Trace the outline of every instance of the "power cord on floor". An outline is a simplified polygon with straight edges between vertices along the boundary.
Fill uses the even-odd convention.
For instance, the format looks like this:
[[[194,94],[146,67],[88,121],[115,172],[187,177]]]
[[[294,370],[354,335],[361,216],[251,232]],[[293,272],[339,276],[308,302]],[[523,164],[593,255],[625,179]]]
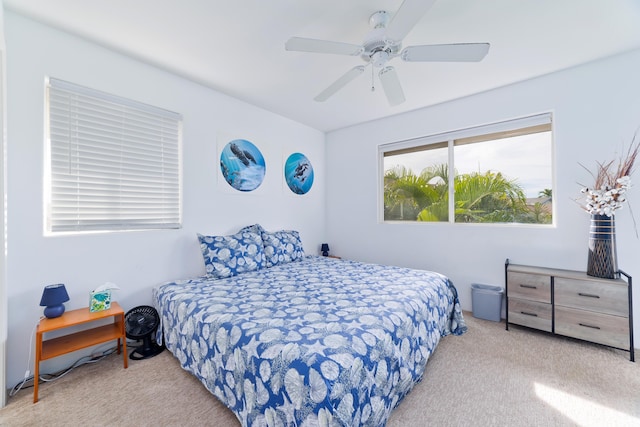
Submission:
[[[10,398],[11,397],[24,386],[25,383],[34,378],[31,374],[30,376],[31,357],[35,331],[39,323],[39,321],[35,323],[30,336],[29,343],[29,350],[27,362],[27,368],[23,380],[19,383],[14,386],[9,393]]]
[[[40,376],[40,380],[44,382],[51,382],[57,380],[61,378],[70,372],[74,369],[80,366],[87,364],[97,363],[116,351],[115,347],[109,349],[104,351],[100,354],[94,353],[89,356],[85,356],[77,360],[74,364],[67,368],[54,374],[50,375],[46,379],[44,376]]]
[[[39,380],[43,382],[51,382],[59,379],[78,367],[87,364],[96,363],[117,351],[117,347],[113,347],[103,350],[99,350],[100,346],[97,351],[95,351],[90,355],[84,356],[75,361],[71,366],[51,374],[43,374],[39,376]],[[30,374],[29,368],[25,373],[25,378],[9,390],[9,397],[15,396],[21,389],[33,387],[34,376]],[[135,344],[140,342],[137,341],[127,342],[127,347],[136,348]],[[30,348],[29,361],[31,357],[31,346]]]

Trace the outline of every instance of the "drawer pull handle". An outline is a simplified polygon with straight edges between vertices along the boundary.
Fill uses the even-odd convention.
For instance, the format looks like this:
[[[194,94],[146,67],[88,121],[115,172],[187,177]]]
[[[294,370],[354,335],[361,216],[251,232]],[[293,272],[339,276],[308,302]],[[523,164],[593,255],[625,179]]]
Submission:
[[[537,289],[537,286],[522,284],[518,285],[523,288],[536,289]]]
[[[601,328],[597,326],[587,324],[579,323],[580,326],[586,327],[588,328],[600,330]]]
[[[593,294],[591,294],[579,292],[578,295],[580,296],[594,298],[600,299],[599,295]]]
[[[535,313],[528,312],[522,311],[521,310],[521,314],[529,316],[537,317],[539,316]]]

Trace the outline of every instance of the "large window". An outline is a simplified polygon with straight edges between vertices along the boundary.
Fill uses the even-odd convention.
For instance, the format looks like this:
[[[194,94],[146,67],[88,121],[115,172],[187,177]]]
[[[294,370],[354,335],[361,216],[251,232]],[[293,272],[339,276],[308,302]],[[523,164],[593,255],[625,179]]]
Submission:
[[[551,114],[544,114],[535,116],[428,137],[379,146],[382,166],[383,215],[384,221],[412,221],[474,223],[511,223],[552,224],[552,150]]]
[[[47,85],[47,140],[45,168],[45,232],[64,232],[179,228],[181,224],[181,183],[180,158],[181,118],[179,114],[55,79],[50,79]]]

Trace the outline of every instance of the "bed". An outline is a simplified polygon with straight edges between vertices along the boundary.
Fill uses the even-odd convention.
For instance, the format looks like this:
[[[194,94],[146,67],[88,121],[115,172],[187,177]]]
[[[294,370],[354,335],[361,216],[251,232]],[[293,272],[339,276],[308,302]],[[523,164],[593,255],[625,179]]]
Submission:
[[[205,276],[163,284],[152,289],[154,304],[162,320],[157,336],[179,361],[182,367],[197,377],[205,387],[233,411],[243,426],[384,426],[391,412],[422,377],[428,360],[442,337],[450,334],[461,335],[466,329],[455,288],[447,278],[439,273],[316,256],[306,256],[300,248],[293,250],[290,244],[275,250],[251,235],[235,252],[258,261],[253,263],[249,260],[229,262],[235,255],[215,253],[225,260],[210,268]],[[209,249],[216,246],[199,234],[206,265]],[[240,235],[256,234],[262,238],[262,233],[243,231]],[[209,262],[217,258],[209,254]]]

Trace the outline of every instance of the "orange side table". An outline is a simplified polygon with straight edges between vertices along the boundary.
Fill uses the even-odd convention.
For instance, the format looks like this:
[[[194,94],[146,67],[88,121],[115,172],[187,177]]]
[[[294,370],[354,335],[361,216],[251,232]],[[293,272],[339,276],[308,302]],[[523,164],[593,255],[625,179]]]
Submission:
[[[69,311],[56,318],[42,318],[36,329],[36,347],[34,377],[34,403],[38,402],[39,370],[40,361],[49,359],[81,349],[113,340],[117,340],[117,354],[123,353],[124,369],[128,367],[124,318],[124,311],[117,302],[112,302],[110,309],[97,312],[90,312],[88,307]],[[43,334],[54,331],[104,319],[110,317],[114,319],[113,323],[72,333],[48,340],[43,340]]]

